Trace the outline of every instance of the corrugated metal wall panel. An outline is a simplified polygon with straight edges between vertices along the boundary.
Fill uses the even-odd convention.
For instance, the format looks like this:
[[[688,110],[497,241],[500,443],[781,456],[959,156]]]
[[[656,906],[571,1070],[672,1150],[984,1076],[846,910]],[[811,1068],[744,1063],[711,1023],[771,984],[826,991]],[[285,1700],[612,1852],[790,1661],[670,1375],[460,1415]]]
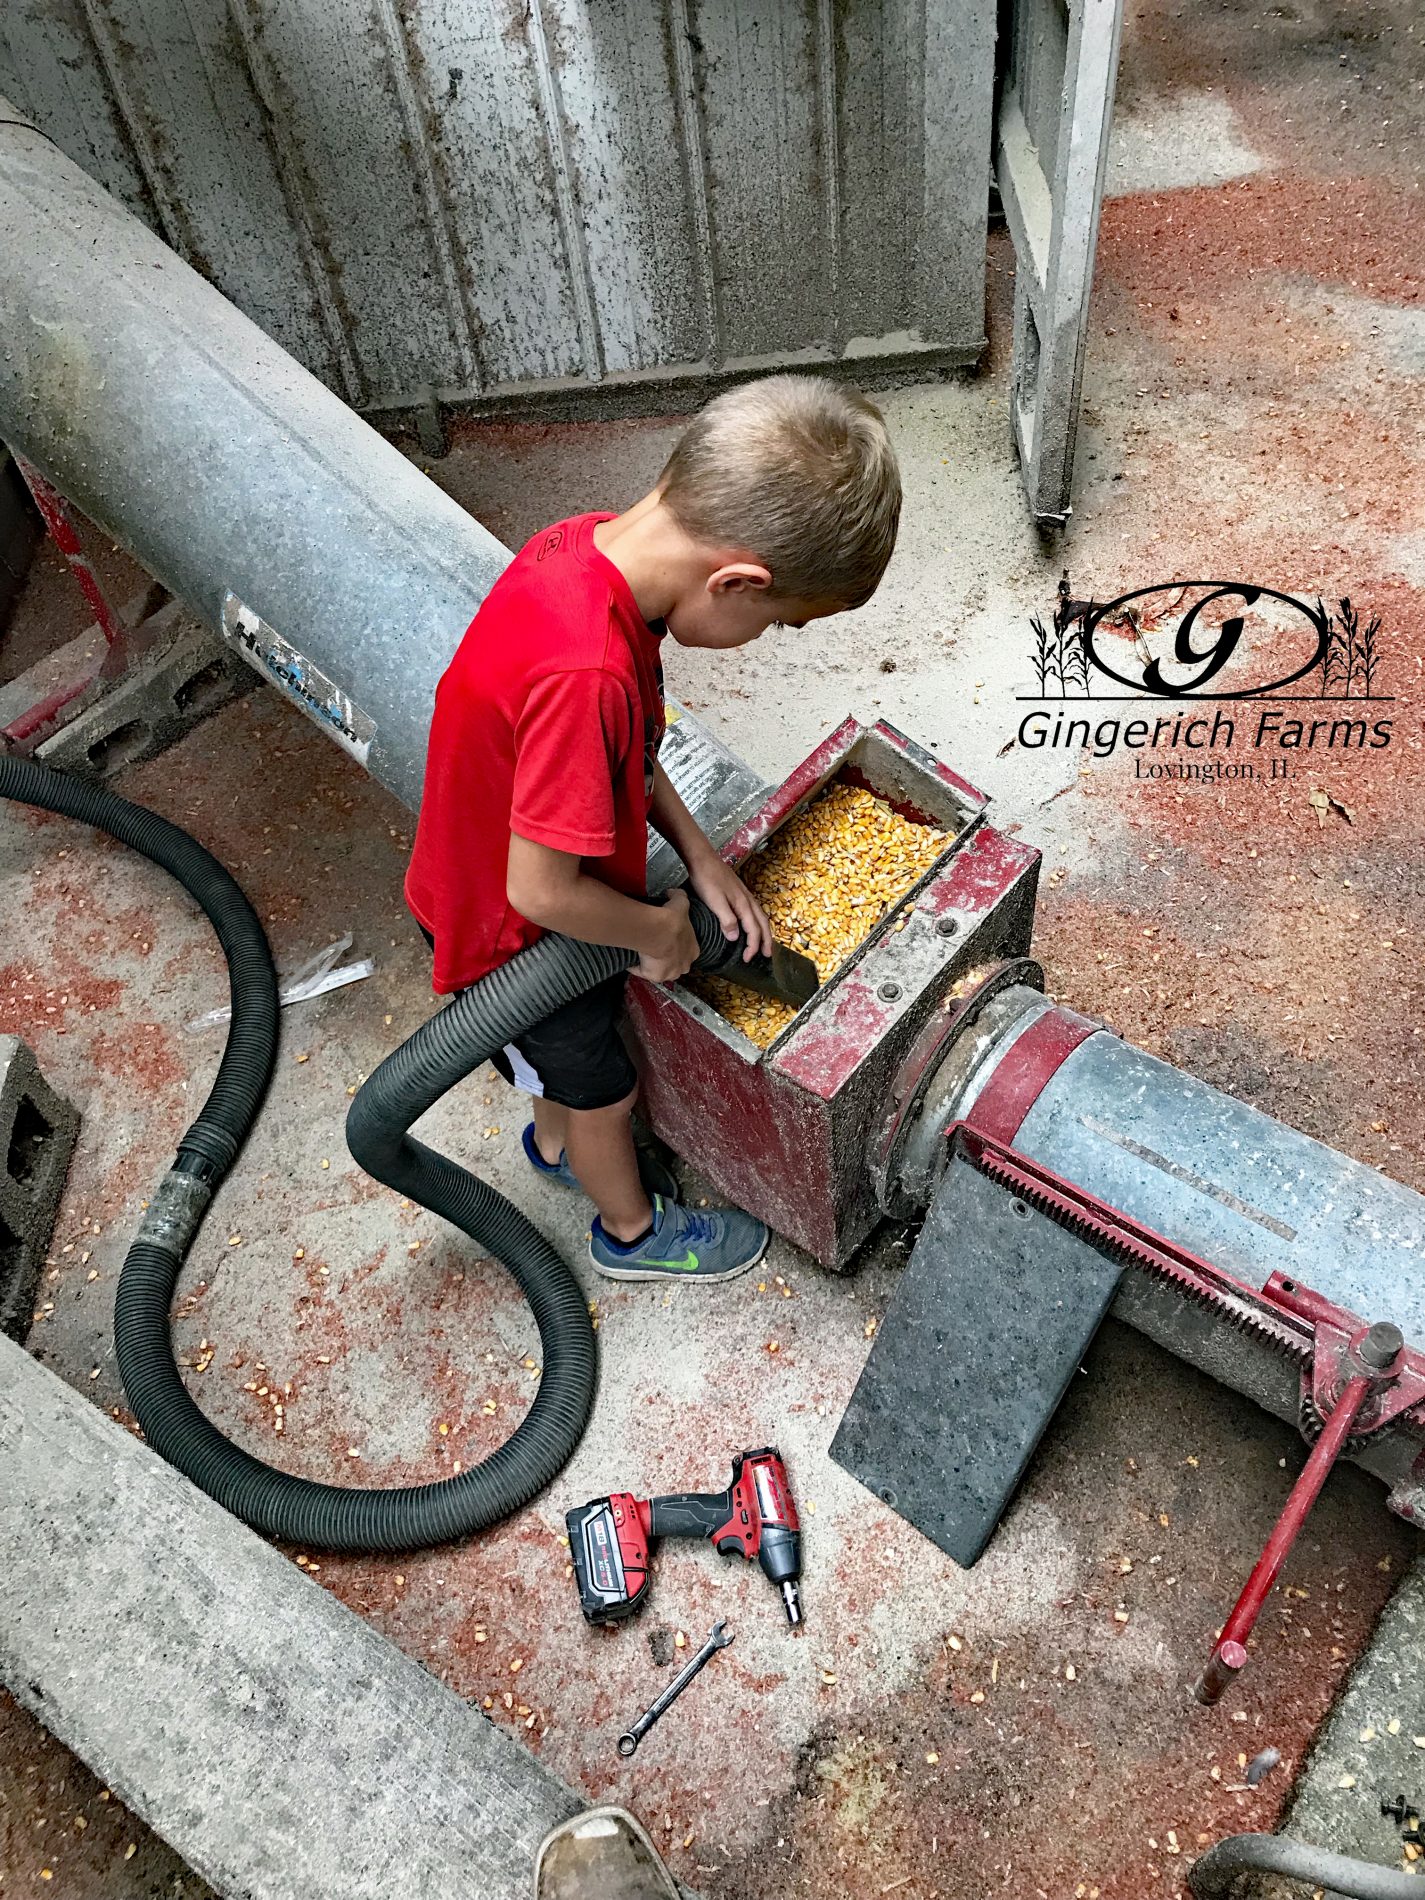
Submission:
[[[923,327],[926,314],[919,301],[916,269],[919,219],[918,188],[924,157],[923,86],[924,0],[887,0],[878,9],[842,4],[835,22],[841,217],[839,273],[842,337],[871,337]],[[857,189],[857,180],[881,179],[881,191]]]
[[[119,106],[163,236],[191,263],[259,324],[326,380],[354,395],[356,385],[342,381],[343,339],[339,327],[323,325],[320,272],[309,268],[289,213],[263,108],[253,88],[242,45],[223,0],[187,0],[177,9],[170,0],[86,0],[86,17],[111,96]]]
[[[415,407],[431,395],[498,407],[534,393],[711,375],[749,363],[833,361],[844,351],[869,378],[876,361],[973,360],[982,342],[984,225],[993,57],[992,0],[325,0],[10,0],[0,11],[0,88],[290,350],[362,409]]]
[[[153,229],[161,228],[119,108],[99,59],[80,0],[7,0],[0,7],[0,91],[53,138],[62,150]]]
[[[482,369],[479,385],[512,385],[582,374],[586,366],[566,257],[566,243],[528,18],[534,6],[460,0],[428,0],[402,9],[415,69],[420,76],[426,135],[470,304],[476,313]]]
[[[836,158],[821,111],[816,7],[775,0],[704,0],[689,9],[705,139],[705,164],[721,318],[723,358],[779,355],[797,346],[830,344],[836,233],[828,227],[827,196]]]
[[[989,168],[981,161],[991,148],[996,31],[996,0],[927,0],[920,75],[923,89],[923,159],[919,202],[910,209],[916,225],[917,276],[915,306],[923,332],[928,338],[984,332],[984,262]],[[973,256],[981,265],[978,280],[967,264]]]
[[[411,81],[404,40],[390,0],[354,5],[348,0],[234,0],[233,12],[286,184],[289,211],[303,230],[344,335],[359,386],[351,398],[360,406],[383,406],[422,388],[472,381],[470,332],[460,302],[449,294],[441,264],[440,217],[430,205],[426,174],[427,142],[410,109]]]
[[[702,189],[701,171],[688,163],[692,105],[675,40],[679,9],[653,0],[544,0],[544,20],[559,92],[572,190],[581,212],[583,255],[604,369],[613,374],[709,360],[711,340],[705,243],[698,243],[699,207],[690,200],[689,177]]]

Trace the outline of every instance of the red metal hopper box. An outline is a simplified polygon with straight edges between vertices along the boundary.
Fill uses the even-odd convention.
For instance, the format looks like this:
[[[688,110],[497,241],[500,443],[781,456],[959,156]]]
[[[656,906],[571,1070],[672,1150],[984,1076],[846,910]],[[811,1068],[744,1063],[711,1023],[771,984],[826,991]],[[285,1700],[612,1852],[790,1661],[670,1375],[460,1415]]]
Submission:
[[[912,820],[951,828],[944,852],[838,970],[823,972],[823,986],[764,1052],[684,986],[629,985],[629,1016],[642,1078],[642,1110],[657,1134],[709,1178],[719,1194],[754,1213],[829,1268],[843,1268],[883,1214],[873,1166],[882,1130],[942,1048],[933,1019],[943,1018],[945,1039],[953,1035],[955,988],[972,972],[1028,953],[1040,854],[997,832],[986,820],[987,797],[885,721],[868,728],[849,718],[778,787],[723,849],[726,860],[740,865],[834,779],[868,788]]]

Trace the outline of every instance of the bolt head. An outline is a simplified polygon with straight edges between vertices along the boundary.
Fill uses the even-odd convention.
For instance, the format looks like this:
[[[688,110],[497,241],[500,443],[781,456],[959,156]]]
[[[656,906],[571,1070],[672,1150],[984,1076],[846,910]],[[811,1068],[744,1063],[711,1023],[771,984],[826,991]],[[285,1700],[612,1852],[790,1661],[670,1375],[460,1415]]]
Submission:
[[[1380,1371],[1388,1367],[1404,1347],[1404,1337],[1399,1327],[1390,1322],[1377,1322],[1370,1327],[1361,1343],[1359,1350],[1361,1361],[1372,1370]]]

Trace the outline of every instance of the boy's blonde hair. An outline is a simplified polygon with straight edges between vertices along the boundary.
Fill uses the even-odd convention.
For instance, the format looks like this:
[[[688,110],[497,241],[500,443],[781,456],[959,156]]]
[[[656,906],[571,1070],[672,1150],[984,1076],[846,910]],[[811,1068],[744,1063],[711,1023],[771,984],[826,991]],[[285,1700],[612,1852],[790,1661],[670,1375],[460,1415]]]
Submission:
[[[659,479],[660,497],[687,535],[715,547],[746,549],[767,565],[777,597],[854,608],[864,604],[875,591],[894,548],[901,504],[900,474],[881,412],[854,387],[818,377],[782,374],[734,388],[707,404],[681,437]]]

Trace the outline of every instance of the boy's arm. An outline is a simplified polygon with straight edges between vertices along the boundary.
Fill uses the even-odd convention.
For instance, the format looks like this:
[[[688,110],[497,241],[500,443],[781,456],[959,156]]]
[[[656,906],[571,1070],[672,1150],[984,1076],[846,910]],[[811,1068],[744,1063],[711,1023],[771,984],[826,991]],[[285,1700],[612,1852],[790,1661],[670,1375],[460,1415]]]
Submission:
[[[759,953],[770,954],[773,946],[772,926],[764,910],[731,866],[725,862],[690,813],[661,764],[655,765],[653,794],[649,812],[650,822],[685,862],[693,890],[713,910],[729,939],[744,931],[748,940],[743,960],[750,960]]]
[[[531,841],[512,831],[507,866],[507,900],[521,915],[539,926],[582,941],[630,949],[640,953],[634,974],[654,982],[672,982],[687,973],[697,959],[699,945],[688,918],[687,896],[681,891],[672,892],[661,905],[652,905],[630,898],[583,872],[581,857]]]

